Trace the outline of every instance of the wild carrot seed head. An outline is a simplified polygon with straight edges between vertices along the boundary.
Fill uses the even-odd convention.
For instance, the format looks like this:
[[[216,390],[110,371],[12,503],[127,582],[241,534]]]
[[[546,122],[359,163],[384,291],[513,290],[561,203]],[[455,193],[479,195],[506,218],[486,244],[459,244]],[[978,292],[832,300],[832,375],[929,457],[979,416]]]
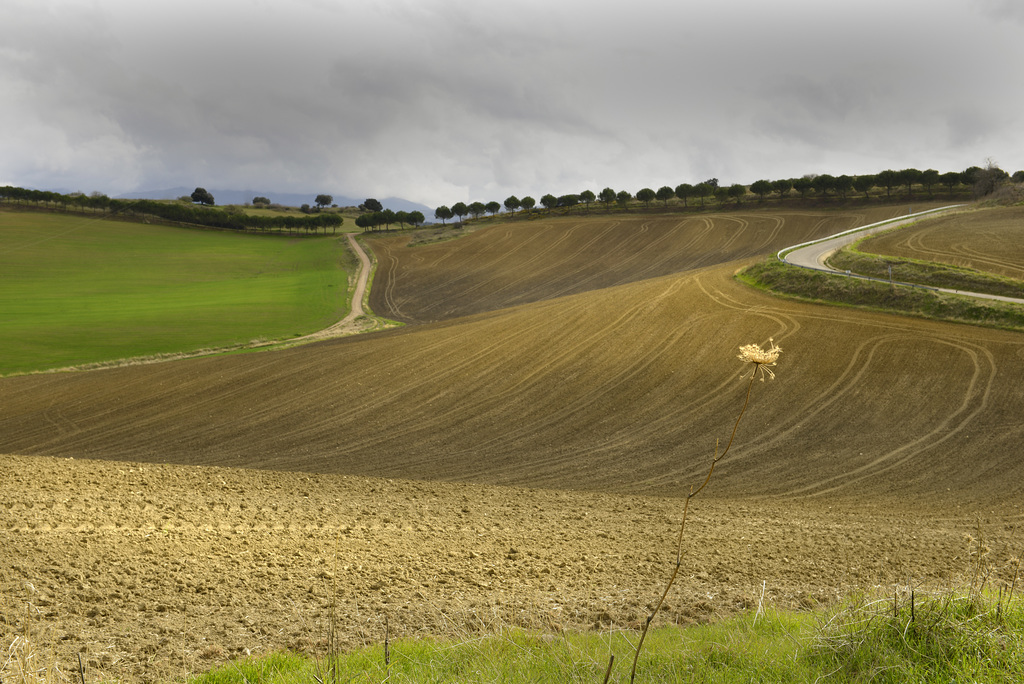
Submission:
[[[775,345],[774,341],[770,338],[770,347],[767,349],[762,349],[758,344],[750,344],[739,346],[740,352],[738,357],[742,362],[753,364],[752,377],[759,369],[761,372],[761,380],[763,383],[765,372],[774,380],[775,375],[768,366],[775,366],[782,349]],[[745,372],[742,377],[747,377]]]

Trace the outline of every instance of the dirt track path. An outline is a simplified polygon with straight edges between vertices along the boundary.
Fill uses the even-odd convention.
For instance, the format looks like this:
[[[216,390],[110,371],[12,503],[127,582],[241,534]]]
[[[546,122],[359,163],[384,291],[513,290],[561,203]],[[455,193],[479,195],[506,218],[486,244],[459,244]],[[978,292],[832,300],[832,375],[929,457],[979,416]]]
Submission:
[[[364,332],[382,327],[379,321],[366,319],[363,304],[369,281],[369,277],[372,269],[370,259],[350,232],[347,236],[350,247],[359,259],[360,265],[352,298],[351,310],[345,318],[331,326],[320,331],[295,339],[303,341],[325,339]]]

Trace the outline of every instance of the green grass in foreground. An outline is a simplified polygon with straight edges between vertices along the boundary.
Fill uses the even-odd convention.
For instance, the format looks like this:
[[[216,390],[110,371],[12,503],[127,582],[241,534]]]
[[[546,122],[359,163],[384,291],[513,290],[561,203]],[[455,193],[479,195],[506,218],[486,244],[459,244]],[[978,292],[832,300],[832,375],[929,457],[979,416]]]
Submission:
[[[0,210],[0,371],[0,375],[71,366],[110,360],[245,344],[257,338],[281,339],[318,330],[340,320],[349,311],[348,273],[350,254],[342,244],[344,237],[300,238],[273,237],[99,220],[81,216]]]
[[[913,619],[906,599],[895,617],[892,598],[873,602],[855,601],[828,612],[747,614],[706,626],[652,629],[638,667],[637,682],[938,682],[1024,682],[1024,606],[1018,598],[1012,605],[995,599],[951,595],[916,599]],[[280,654],[233,663],[191,680],[195,684],[287,684],[322,680],[326,682],[602,682],[611,653],[616,655],[610,682],[628,682],[637,634],[624,632],[573,634],[544,636],[511,629],[501,635],[460,642],[425,640],[400,641],[390,645],[390,667],[385,667],[383,645],[366,648],[324,662],[292,654]]]
[[[1024,306],[1002,302],[941,293],[926,289],[844,277],[797,267],[771,259],[748,268],[737,276],[742,282],[773,293],[816,302],[863,307],[875,310],[894,312],[925,318],[983,325],[1014,330],[1024,330]]]
[[[894,281],[914,283],[922,285],[1019,298],[1024,298],[1024,282],[971,269],[936,263],[898,257],[885,256],[862,252],[852,248],[845,248],[829,258],[829,265],[838,270],[849,270],[854,273],[877,278],[887,279],[891,276]]]

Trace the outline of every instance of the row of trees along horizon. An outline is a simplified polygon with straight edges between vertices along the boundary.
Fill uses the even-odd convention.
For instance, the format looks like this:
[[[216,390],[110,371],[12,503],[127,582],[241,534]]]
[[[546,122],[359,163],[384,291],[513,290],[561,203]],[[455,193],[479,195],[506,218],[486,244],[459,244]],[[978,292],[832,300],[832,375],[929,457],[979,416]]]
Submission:
[[[301,232],[317,234],[322,227],[324,235],[329,227],[335,233],[345,220],[338,213],[321,211],[333,202],[331,195],[317,195],[315,209],[303,204],[303,216],[289,216],[285,214],[256,215],[247,213],[240,207],[231,206],[216,208],[213,195],[200,186],[189,196],[184,196],[175,201],[147,200],[125,200],[113,199],[97,191],[88,195],[79,192],[67,194],[9,186],[0,186],[0,201],[68,212],[77,210],[84,214],[104,214],[109,218],[124,218],[132,220],[146,220],[155,219],[172,224],[222,229],[265,232],[271,230],[293,234]],[[271,205],[268,198],[255,197],[252,205]]]
[[[991,194],[1001,182],[1024,182],[1024,171],[1018,171],[1012,176],[990,162],[985,168],[973,166],[963,171],[942,173],[933,169],[885,170],[877,174],[856,176],[808,175],[795,179],[759,180],[747,186],[740,184],[722,185],[716,177],[697,184],[684,183],[675,187],[665,186],[658,189],[644,188],[633,194],[608,187],[597,194],[589,190],[557,197],[547,193],[539,199],[543,209],[571,208],[583,204],[587,209],[596,201],[609,211],[615,206],[625,209],[635,200],[649,207],[653,201],[662,201],[667,208],[669,200],[680,199],[684,208],[690,207],[691,200],[704,209],[706,200],[712,199],[721,207],[732,201],[737,206],[754,194],[763,202],[771,197],[781,202],[796,193],[800,199],[846,199],[855,193],[870,199],[871,193],[885,190],[885,200],[893,200],[893,193],[905,189],[907,197],[913,198],[915,186],[933,198],[936,187],[944,187],[951,197],[955,191],[966,188],[975,199]],[[514,214],[520,210],[532,212],[538,203],[534,198],[510,196],[502,203],[495,201],[487,202],[459,203],[437,207],[434,216],[443,223],[456,217],[461,221],[466,215],[477,219],[486,214],[496,215],[504,208],[507,213]]]
[[[771,197],[781,202],[797,195],[802,201],[809,198],[846,200],[853,193],[862,194],[867,201],[873,191],[890,201],[902,188],[907,198],[914,198],[915,186],[932,198],[936,187],[943,187],[949,195],[968,193],[976,199],[991,194],[1000,184],[1011,181],[1024,184],[1024,171],[1017,171],[1011,176],[990,161],[985,168],[973,166],[960,172],[940,173],[933,169],[886,170],[877,174],[856,176],[808,175],[796,179],[758,180],[748,186],[740,184],[722,185],[716,177],[693,185],[684,183],[674,187],[644,188],[633,194],[608,187],[597,194],[589,190],[557,197],[547,194],[541,197],[540,204],[545,210],[570,209],[582,204],[588,211],[591,203],[598,202],[609,212],[614,206],[626,211],[635,200],[649,207],[652,202],[661,201],[667,207],[669,200],[680,200],[685,208],[697,203],[704,209],[709,198],[723,208],[731,201],[737,206],[754,194],[763,202]],[[315,196],[315,207],[304,203],[299,209],[305,216],[289,216],[284,213],[264,215],[249,214],[242,207],[230,206],[214,209],[215,197],[202,187],[176,201],[112,199],[101,193],[62,193],[9,186],[0,186],[0,201],[34,205],[52,210],[91,212],[137,220],[151,217],[168,223],[237,230],[304,232],[317,234],[320,228],[336,230],[345,220],[338,213],[323,210],[334,203],[329,193]],[[532,213],[537,203],[535,198],[510,196],[503,203],[489,202],[458,203],[437,208],[433,216],[444,223],[449,219],[480,218],[486,214],[497,215],[503,208],[510,216],[521,210]],[[378,200],[369,198],[357,208],[364,212],[355,219],[355,224],[366,232],[395,225],[417,227],[425,222],[424,213],[386,210]],[[254,207],[285,208],[271,203],[270,198],[258,196],[251,201]]]

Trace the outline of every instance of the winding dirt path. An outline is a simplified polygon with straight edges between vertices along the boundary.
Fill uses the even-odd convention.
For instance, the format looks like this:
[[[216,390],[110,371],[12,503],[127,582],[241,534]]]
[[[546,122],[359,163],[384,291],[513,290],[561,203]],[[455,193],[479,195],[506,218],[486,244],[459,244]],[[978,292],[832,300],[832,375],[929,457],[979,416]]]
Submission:
[[[352,298],[351,310],[347,316],[340,321],[324,329],[295,339],[299,341],[306,341],[324,339],[366,332],[384,327],[381,321],[373,318],[367,318],[363,303],[366,293],[372,268],[370,260],[368,256],[350,232],[347,236],[349,245],[358,258],[360,265]]]

